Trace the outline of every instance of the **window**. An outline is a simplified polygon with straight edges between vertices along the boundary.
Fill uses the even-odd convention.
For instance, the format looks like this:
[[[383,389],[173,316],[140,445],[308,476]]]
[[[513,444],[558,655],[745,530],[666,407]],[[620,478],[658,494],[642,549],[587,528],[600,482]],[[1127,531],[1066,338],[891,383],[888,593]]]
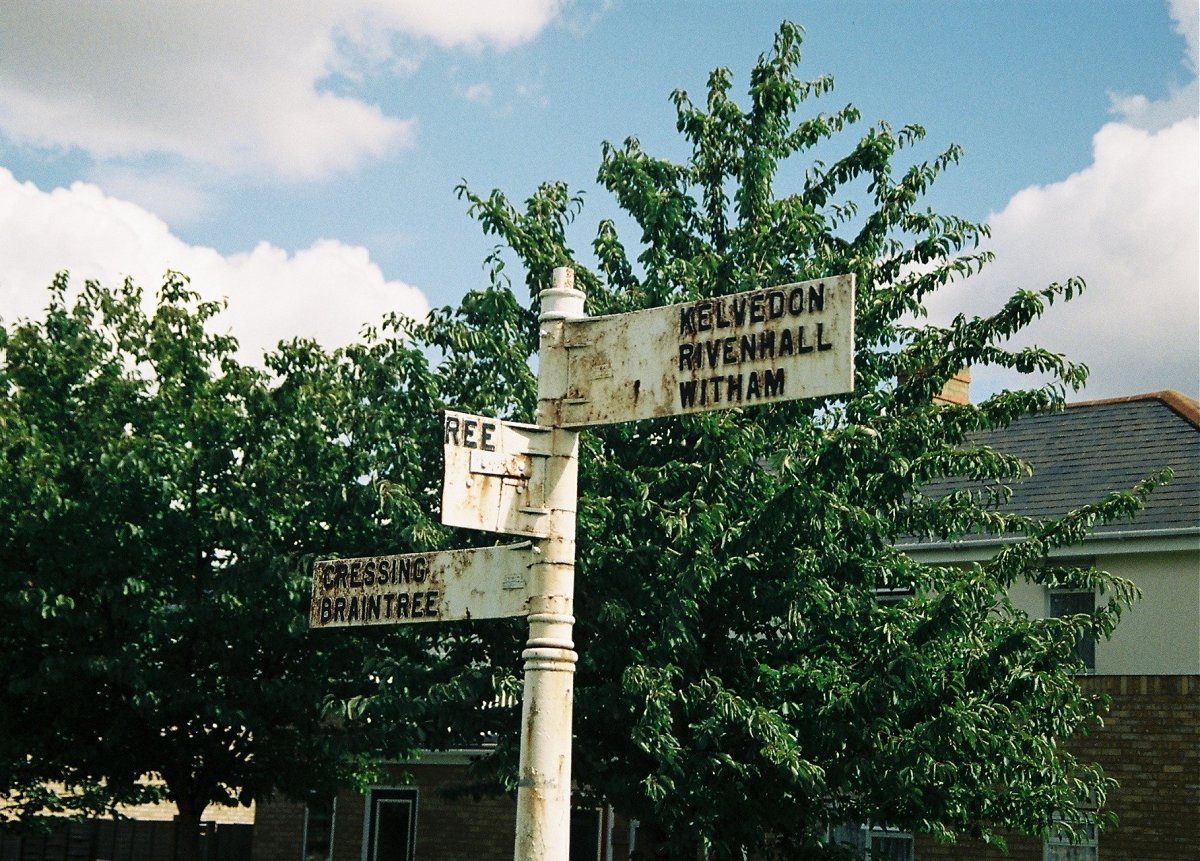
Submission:
[[[1044,845],[1044,861],[1099,861],[1097,829],[1094,825],[1078,823],[1074,827],[1077,833],[1073,836],[1071,831],[1058,825],[1052,825],[1047,833]]]
[[[1095,595],[1093,591],[1084,591],[1061,589],[1051,589],[1048,598],[1048,618],[1059,618],[1081,614],[1091,615],[1095,610]],[[1088,672],[1095,672],[1095,638],[1087,633],[1080,633],[1076,643],[1076,653],[1084,664]]]
[[[864,858],[870,861],[914,861],[912,833],[898,830],[884,826],[850,823],[831,829],[831,842],[840,845],[848,845],[862,852]]]
[[[875,598],[877,603],[882,606],[887,606],[900,604],[913,598],[915,593],[913,587],[891,587],[884,586],[875,588]]]
[[[416,788],[372,788],[369,793],[366,811],[363,856],[364,861],[413,861],[415,850],[417,793]]]
[[[305,814],[303,852],[302,861],[330,861],[331,857],[336,806],[335,797],[329,797],[311,799],[306,805]]]

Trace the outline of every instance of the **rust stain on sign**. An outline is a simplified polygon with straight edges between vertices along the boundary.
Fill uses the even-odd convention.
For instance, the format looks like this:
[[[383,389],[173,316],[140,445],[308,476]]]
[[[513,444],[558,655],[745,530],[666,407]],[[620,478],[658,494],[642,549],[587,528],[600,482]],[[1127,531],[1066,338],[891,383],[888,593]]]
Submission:
[[[314,563],[310,619],[310,628],[345,627],[385,624],[402,624],[518,616],[528,614],[529,568],[537,558],[529,541],[519,544],[475,549],[323,560]]]
[[[550,429],[446,410],[443,416],[445,470],[442,500],[442,522],[447,525],[534,537],[546,536],[546,462],[550,455]]]
[[[558,408],[559,426],[579,427],[836,394],[853,390],[854,275],[843,275],[623,314],[566,321],[565,341],[569,357],[567,396]]]

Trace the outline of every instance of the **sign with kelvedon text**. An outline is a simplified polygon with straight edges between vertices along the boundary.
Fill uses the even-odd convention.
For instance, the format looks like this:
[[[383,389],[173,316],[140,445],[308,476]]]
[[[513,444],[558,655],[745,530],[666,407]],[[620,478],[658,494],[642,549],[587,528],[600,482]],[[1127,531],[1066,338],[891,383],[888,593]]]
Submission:
[[[443,445],[445,465],[442,500],[442,524],[529,537],[544,537],[547,533],[546,482],[546,463],[550,455],[552,429],[451,411],[443,413]]]
[[[616,315],[567,320],[565,338],[568,356],[567,388],[555,424],[564,427],[581,427],[851,392],[854,378],[854,275],[844,275]]]
[[[509,617],[527,615],[529,597],[528,570],[537,557],[529,542],[485,548],[316,561],[314,566],[309,628],[352,627],[385,624],[400,624]]]

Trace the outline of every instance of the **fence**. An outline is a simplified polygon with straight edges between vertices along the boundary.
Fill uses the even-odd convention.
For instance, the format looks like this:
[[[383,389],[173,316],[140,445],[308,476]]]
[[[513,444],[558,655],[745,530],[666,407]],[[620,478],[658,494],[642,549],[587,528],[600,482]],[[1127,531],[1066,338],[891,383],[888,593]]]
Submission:
[[[175,823],[170,821],[123,820],[91,820],[67,824],[45,835],[16,835],[0,833],[0,861],[174,861]],[[253,826],[204,822],[201,827],[200,861],[250,861]]]

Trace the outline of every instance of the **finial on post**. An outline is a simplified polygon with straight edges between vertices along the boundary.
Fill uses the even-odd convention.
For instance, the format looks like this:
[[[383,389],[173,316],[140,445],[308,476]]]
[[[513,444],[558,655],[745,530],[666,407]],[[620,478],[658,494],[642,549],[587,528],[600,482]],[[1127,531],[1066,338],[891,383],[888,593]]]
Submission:
[[[556,267],[552,274],[552,286],[540,292],[542,320],[578,318],[584,316],[584,306],[585,294],[575,288],[575,270],[570,267]]]

